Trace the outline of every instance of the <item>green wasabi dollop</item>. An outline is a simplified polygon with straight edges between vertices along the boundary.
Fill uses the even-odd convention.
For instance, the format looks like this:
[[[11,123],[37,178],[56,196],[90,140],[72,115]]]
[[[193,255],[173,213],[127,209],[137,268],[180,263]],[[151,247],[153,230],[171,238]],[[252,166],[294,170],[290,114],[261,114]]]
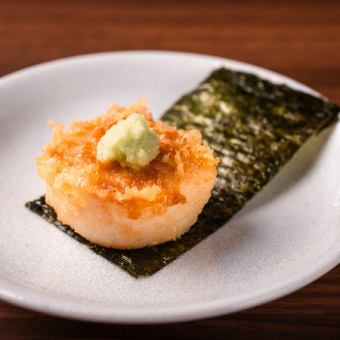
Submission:
[[[115,161],[119,162],[123,167],[139,168],[147,165],[159,154],[160,140],[157,134],[150,128],[142,115],[135,113],[133,113],[125,119],[120,121],[109,129],[106,132],[97,145],[97,159],[104,163],[109,163]]]

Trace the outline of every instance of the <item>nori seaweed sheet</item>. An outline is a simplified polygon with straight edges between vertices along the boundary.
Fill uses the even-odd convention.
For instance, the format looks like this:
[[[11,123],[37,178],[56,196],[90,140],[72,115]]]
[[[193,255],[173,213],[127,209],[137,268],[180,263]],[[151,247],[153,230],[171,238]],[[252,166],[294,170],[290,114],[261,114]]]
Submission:
[[[339,106],[324,99],[295,90],[285,85],[274,84],[251,74],[221,68],[216,70],[192,92],[184,96],[163,115],[162,120],[178,127],[186,129],[196,128],[200,130],[204,140],[214,151],[221,161],[218,168],[218,177],[210,199],[192,228],[178,240],[151,247],[133,250],[123,250],[107,248],[93,244],[76,233],[69,227],[59,222],[53,209],[47,205],[43,197],[26,204],[27,207],[47,220],[63,231],[95,252],[124,269],[133,277],[148,276],[154,274],[222,226],[236,213],[272,178],[310,136],[317,133],[338,119]]]

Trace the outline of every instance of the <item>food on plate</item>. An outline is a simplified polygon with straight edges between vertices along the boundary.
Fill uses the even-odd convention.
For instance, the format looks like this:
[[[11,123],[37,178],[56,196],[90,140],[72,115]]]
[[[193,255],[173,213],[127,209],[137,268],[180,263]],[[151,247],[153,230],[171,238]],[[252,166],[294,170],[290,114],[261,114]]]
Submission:
[[[162,120],[181,129],[191,129],[195,128],[201,132],[203,139],[214,151],[220,160],[217,173],[217,178],[211,197],[194,225],[179,239],[150,247],[128,250],[102,247],[86,241],[67,226],[58,221],[53,210],[45,201],[43,197],[26,204],[29,208],[75,239],[86,244],[89,248],[122,268],[135,277],[152,275],[196,245],[222,226],[250,200],[293,156],[309,137],[318,133],[333,123],[338,119],[339,106],[321,97],[310,95],[281,84],[275,84],[252,74],[221,68],[215,70],[191,92],[183,96],[162,116]]]
[[[124,167],[129,167],[137,169],[147,166],[151,161],[157,157],[160,152],[160,137],[153,129],[149,127],[147,122],[143,116],[137,113],[132,113],[125,119],[120,120],[109,129],[105,133],[99,141],[97,145],[97,159],[102,162],[108,164],[113,162],[117,162]]]
[[[66,131],[60,123],[52,122],[53,132],[52,140],[44,149],[43,153],[37,160],[38,174],[47,182],[46,201],[55,210],[58,220],[74,229],[77,233],[93,243],[109,247],[126,249],[146,247],[177,239],[193,225],[209,198],[216,179],[216,168],[218,161],[209,147],[201,143],[201,133],[196,130],[178,130],[152,118],[144,100],[125,108],[114,105],[104,114],[90,121],[75,121]]]

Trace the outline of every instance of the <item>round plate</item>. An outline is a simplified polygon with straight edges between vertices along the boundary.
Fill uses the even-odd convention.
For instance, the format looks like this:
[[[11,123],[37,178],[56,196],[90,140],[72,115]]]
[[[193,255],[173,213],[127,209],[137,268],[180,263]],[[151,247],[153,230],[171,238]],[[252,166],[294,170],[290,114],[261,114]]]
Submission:
[[[51,119],[67,123],[74,119],[88,119],[102,113],[114,102],[124,105],[135,102],[140,96],[147,96],[154,116],[158,117],[183,94],[192,89],[215,68],[222,65],[234,69],[255,73],[274,82],[280,82],[308,92],[312,90],[286,77],[251,65],[215,57],[181,53],[140,51],[98,54],[71,58],[39,65],[2,78],[0,82],[0,141],[1,145],[0,162],[1,199],[0,204],[0,297],[12,303],[49,314],[84,320],[126,323],[153,323],[191,320],[234,312],[269,301],[287,294],[311,282],[338,264],[340,259],[340,177],[338,173],[340,161],[340,129],[338,123],[307,142],[290,163],[238,214],[222,228],[152,277],[137,280],[72,239],[25,208],[23,204],[44,194],[44,182],[36,176],[34,159],[49,140],[51,132],[46,123]]]

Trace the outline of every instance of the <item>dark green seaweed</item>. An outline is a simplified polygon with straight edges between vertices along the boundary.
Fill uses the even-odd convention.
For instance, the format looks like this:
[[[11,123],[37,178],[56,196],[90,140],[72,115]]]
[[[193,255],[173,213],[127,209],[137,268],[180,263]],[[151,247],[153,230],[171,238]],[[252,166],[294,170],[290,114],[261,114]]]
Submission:
[[[161,119],[183,129],[196,128],[200,130],[204,140],[221,160],[218,170],[217,180],[210,199],[192,228],[178,240],[151,247],[134,250],[123,250],[107,248],[93,244],[76,233],[69,227],[59,222],[53,209],[47,205],[43,197],[26,204],[26,206],[98,254],[119,266],[135,277],[152,275],[204,239],[227,222],[252,197],[272,178],[310,136],[317,133],[337,120],[340,107],[324,99],[295,90],[285,85],[277,85],[251,74],[221,68],[216,70],[192,92],[184,96],[167,111]]]

